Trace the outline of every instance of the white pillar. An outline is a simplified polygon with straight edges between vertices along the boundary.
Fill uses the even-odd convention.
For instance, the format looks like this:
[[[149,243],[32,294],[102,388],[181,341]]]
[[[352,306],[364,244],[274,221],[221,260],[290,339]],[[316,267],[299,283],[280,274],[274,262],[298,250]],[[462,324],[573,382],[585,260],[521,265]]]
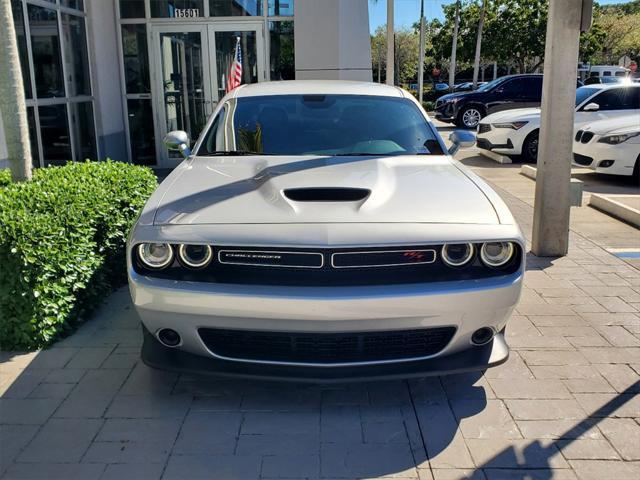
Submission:
[[[561,256],[566,254],[568,250],[570,207],[570,184],[576,81],[582,6],[582,0],[550,0],[546,39],[540,135],[534,213],[532,252],[539,256]]]
[[[296,79],[336,79],[372,81],[371,44],[369,30],[368,0],[296,0],[294,29],[295,41],[295,57]]]
[[[395,65],[394,28],[394,0],[387,0],[387,50],[386,73],[386,84],[390,85],[394,85],[395,82],[394,77],[395,76],[394,69]]]

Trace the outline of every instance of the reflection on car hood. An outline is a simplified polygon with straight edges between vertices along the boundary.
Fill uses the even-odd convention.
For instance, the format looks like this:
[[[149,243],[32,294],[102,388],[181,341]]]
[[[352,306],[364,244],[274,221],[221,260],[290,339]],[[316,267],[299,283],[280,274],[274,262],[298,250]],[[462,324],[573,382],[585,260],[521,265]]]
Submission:
[[[499,224],[499,220],[493,205],[477,184],[445,156],[343,157],[282,157],[278,156],[246,157],[198,157],[183,163],[168,184],[162,186],[154,220],[155,225],[178,224],[257,224],[280,223],[409,223]],[[362,199],[346,201],[297,201],[287,197],[284,190],[306,188],[353,188],[370,190],[370,194]]]
[[[640,130],[640,116],[635,113],[626,116],[608,119],[604,119],[592,122],[582,127],[583,130],[588,130],[598,135],[609,134],[618,134],[635,132]]]
[[[541,110],[540,108],[522,108],[518,109],[505,110],[491,114],[482,119],[481,123],[485,123],[508,122],[529,120],[535,118],[539,118]]]

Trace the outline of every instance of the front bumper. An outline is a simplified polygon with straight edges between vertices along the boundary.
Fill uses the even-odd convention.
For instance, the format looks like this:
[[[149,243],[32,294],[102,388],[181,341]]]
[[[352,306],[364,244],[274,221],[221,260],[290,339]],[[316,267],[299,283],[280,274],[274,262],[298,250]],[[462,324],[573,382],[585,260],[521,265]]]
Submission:
[[[437,120],[450,123],[455,122],[457,115],[457,111],[456,104],[451,102],[447,102],[440,104],[436,103],[435,112],[435,117]]]
[[[518,149],[514,146],[514,142],[511,136],[514,131],[510,129],[502,128],[498,129],[493,127],[489,130],[484,132],[479,131],[477,135],[477,148],[492,151],[501,154],[510,154],[517,155],[521,153],[521,144]]]
[[[260,364],[229,361],[206,357],[175,349],[165,347],[143,326],[144,336],[142,359],[145,364],[153,368],[186,373],[251,378],[260,378],[266,380],[280,380],[321,383],[327,383],[419,377],[479,371],[502,364],[508,359],[509,350],[504,337],[504,331],[497,334],[491,342],[481,347],[470,347],[462,351],[419,361],[351,367],[319,368],[309,367]]]
[[[640,143],[624,142],[617,145],[612,145],[596,142],[601,137],[595,136],[592,140],[585,144],[575,141],[573,145],[573,165],[577,167],[588,168],[598,173],[614,175],[618,175],[631,176],[637,159],[640,155]],[[614,162],[607,167],[603,166],[610,162]]]

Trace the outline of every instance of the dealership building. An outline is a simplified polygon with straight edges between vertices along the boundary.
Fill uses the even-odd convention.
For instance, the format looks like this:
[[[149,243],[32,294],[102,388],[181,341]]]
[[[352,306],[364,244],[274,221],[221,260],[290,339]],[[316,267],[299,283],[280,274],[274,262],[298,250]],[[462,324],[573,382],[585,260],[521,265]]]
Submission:
[[[173,167],[179,159],[169,156],[160,142],[167,131],[178,129],[187,131],[194,140],[224,93],[229,69],[238,44],[242,59],[242,83],[299,79],[339,79],[372,80],[367,0],[11,0],[23,77],[34,166],[60,165],[70,161],[108,158],[157,167]],[[3,129],[0,127],[0,166],[5,163],[7,155]]]

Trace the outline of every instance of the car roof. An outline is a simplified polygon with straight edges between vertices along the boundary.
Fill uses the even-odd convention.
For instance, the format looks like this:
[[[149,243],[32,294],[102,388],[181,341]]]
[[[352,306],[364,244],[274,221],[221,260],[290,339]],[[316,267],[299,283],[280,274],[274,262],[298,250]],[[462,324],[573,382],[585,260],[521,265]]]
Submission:
[[[397,87],[379,83],[341,80],[292,80],[288,81],[283,81],[263,82],[243,85],[234,90],[233,95],[236,98],[257,96],[286,95],[343,94],[348,95],[367,95],[393,97],[405,97],[404,91]]]

